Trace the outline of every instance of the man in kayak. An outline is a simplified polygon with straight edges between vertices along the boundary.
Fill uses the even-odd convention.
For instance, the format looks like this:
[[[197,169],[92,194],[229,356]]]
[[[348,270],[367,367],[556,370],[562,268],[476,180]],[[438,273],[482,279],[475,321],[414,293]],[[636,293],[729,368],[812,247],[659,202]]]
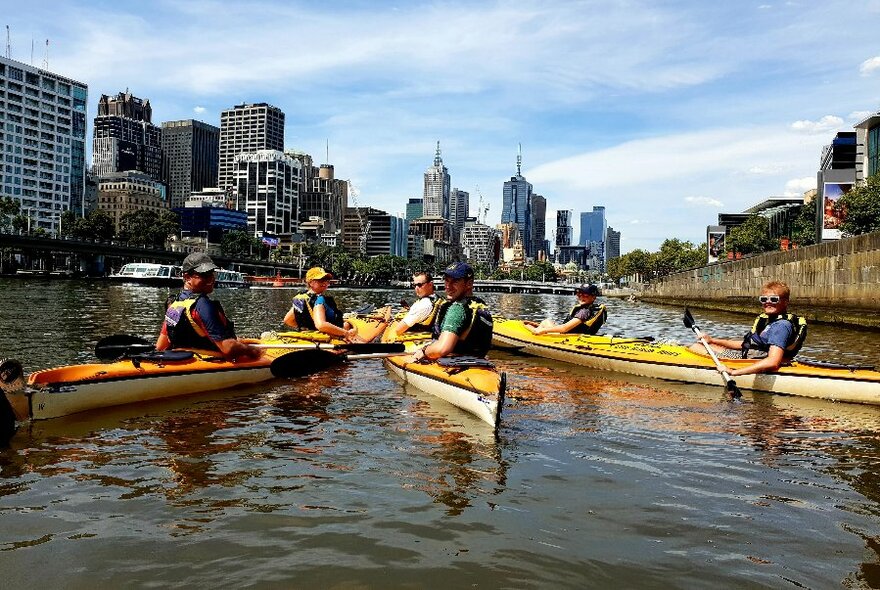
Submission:
[[[754,363],[742,368],[730,370],[722,362],[718,372],[724,371],[733,376],[776,371],[788,360],[794,357],[802,346],[806,336],[806,322],[801,318],[788,312],[790,293],[789,287],[781,281],[770,281],[763,285],[759,301],[763,311],[756,319],[750,331],[740,340],[714,338],[704,333],[703,338],[713,349],[720,359],[758,359]],[[698,342],[690,346],[691,351],[703,354],[706,348]]]
[[[408,331],[413,332],[432,332],[433,324],[440,302],[436,294],[432,276],[427,272],[421,271],[414,274],[412,285],[418,298],[409,308],[407,314],[400,320],[395,323],[393,332],[395,336],[399,336]]]
[[[574,293],[578,302],[571,310],[565,322],[557,325],[552,319],[545,319],[538,325],[528,323],[524,325],[535,335],[551,333],[570,333],[595,335],[607,319],[607,311],[605,305],[596,303],[596,297],[600,294],[597,285],[589,284],[576,287]]]
[[[182,263],[183,289],[178,295],[169,298],[166,307],[166,314],[156,345],[156,350],[165,350],[171,348],[193,348],[205,350],[218,350],[226,359],[248,358],[257,359],[262,352],[239,341],[236,337],[233,324],[226,316],[220,304],[209,299],[208,295],[215,289],[215,270],[219,268],[205,252],[194,252],[187,256]]]
[[[288,326],[302,330],[316,330],[333,337],[343,339],[348,342],[369,342],[382,333],[390,320],[387,318],[376,327],[372,333],[359,338],[357,327],[345,320],[333,297],[326,292],[333,277],[331,273],[320,267],[313,267],[307,271],[305,279],[308,290],[294,296],[291,308],[284,317],[283,322]]]
[[[446,300],[439,306],[434,323],[432,342],[416,351],[413,355],[415,361],[436,359],[454,354],[485,357],[491,345],[493,326],[492,317],[482,300],[473,296],[474,271],[468,263],[456,262],[445,268],[444,279]]]

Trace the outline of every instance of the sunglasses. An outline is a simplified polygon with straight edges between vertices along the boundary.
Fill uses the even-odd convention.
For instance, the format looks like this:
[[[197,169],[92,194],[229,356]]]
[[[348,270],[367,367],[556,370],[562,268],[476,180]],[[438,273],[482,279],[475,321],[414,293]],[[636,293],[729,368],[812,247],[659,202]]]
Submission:
[[[768,304],[766,303],[774,304],[778,304],[780,300],[780,297],[776,295],[769,296],[765,296],[761,295],[758,299],[761,304]]]
[[[427,284],[427,282],[413,282],[412,285],[413,288],[418,288],[423,286]]]

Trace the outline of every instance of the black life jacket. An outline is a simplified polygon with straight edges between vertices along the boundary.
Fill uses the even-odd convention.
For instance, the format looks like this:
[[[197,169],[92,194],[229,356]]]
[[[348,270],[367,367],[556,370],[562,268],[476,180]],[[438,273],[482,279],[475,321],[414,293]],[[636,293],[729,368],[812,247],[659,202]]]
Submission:
[[[216,343],[211,339],[206,331],[196,321],[192,314],[193,307],[201,297],[207,297],[202,293],[193,293],[184,300],[176,299],[167,303],[165,319],[167,335],[170,341],[170,348],[192,348],[205,350],[220,351]],[[212,301],[222,323],[229,328],[230,332],[234,338],[234,326],[227,318],[219,302]]]
[[[750,331],[745,334],[742,346],[742,358],[747,358],[748,351],[753,348],[767,352],[769,351],[769,346],[756,340],[754,336],[759,335],[765,330],[767,326],[776,321],[785,320],[790,322],[794,328],[794,336],[789,344],[785,348],[784,358],[792,358],[797,355],[803,344],[807,335],[807,324],[806,319],[791,313],[769,315],[765,313],[761,313],[756,319]]]
[[[590,316],[588,320],[582,322],[570,331],[570,333],[578,333],[582,334],[595,335],[607,319],[607,311],[605,305],[592,303],[593,304],[581,304],[575,305],[569,313],[567,320],[573,319],[578,312],[584,308],[589,309]]]
[[[313,317],[314,307],[318,294],[306,291],[294,295],[292,306],[297,327],[301,330],[317,330]],[[328,322],[338,327],[343,328],[344,324],[343,314],[338,308],[332,296],[324,295],[326,307],[333,312],[325,314]]]
[[[439,339],[444,317],[452,305],[458,303],[463,304],[468,311],[467,326],[460,336],[452,352],[455,354],[485,357],[491,347],[493,328],[493,320],[484,301],[476,297],[469,297],[459,301],[444,300],[438,307],[434,324],[433,333],[434,339]]]
[[[431,300],[432,304],[432,309],[429,315],[422,321],[415,324],[407,330],[409,332],[432,332],[434,323],[440,308],[444,302],[444,300],[438,298],[436,294],[433,294],[425,297]]]

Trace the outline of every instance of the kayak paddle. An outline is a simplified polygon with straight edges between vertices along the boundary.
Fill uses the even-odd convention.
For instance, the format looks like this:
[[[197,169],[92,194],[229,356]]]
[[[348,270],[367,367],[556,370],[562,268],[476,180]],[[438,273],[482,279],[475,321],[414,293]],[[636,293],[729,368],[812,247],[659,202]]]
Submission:
[[[319,349],[344,351],[351,354],[372,353],[396,353],[405,351],[405,345],[402,343],[353,343],[333,345],[334,344],[312,344],[298,343],[285,344],[250,344],[251,348],[264,349],[281,349],[300,350]]]
[[[135,336],[121,334],[107,336],[98,341],[95,348],[95,354],[97,358],[104,361],[113,360],[134,353],[143,353],[155,350],[155,344]]]
[[[282,355],[273,360],[270,367],[273,376],[283,378],[303,377],[341,364],[349,360],[381,358],[410,354],[402,351],[394,352],[384,352],[348,355],[336,353],[325,349],[312,348],[304,350],[299,350]]]
[[[702,333],[688,309],[686,308],[684,316],[684,322],[685,326],[692,330],[700,341],[714,362],[717,368],[725,381],[727,392],[735,399],[741,397],[741,392],[732,377],[725,371],[721,370],[721,364],[715,352],[704,338]]]

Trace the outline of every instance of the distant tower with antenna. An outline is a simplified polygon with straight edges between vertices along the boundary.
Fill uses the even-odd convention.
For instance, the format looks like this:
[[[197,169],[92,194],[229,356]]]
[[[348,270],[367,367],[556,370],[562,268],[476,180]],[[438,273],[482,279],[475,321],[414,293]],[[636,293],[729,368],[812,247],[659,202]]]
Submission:
[[[516,162],[516,175],[511,177],[509,181],[504,182],[502,200],[501,224],[507,224],[514,223],[518,226],[523,245],[527,256],[534,257],[534,243],[532,205],[533,186],[521,175],[522,155],[521,142],[518,146]]]
[[[450,220],[450,193],[451,189],[449,172],[443,163],[439,141],[437,141],[433,165],[428,168],[424,174],[423,205],[423,217],[439,217],[446,220]]]

